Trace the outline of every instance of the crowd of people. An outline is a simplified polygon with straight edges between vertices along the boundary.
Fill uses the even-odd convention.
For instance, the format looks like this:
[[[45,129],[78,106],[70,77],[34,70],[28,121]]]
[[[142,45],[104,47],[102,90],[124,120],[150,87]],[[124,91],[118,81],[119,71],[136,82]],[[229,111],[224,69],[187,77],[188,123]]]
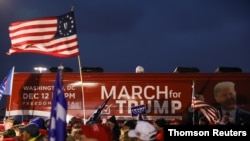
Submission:
[[[72,117],[67,124],[65,128],[67,134],[59,136],[65,136],[66,141],[164,141],[164,130],[167,125],[178,125],[185,124],[179,119],[175,118],[171,119],[159,118],[155,120],[151,120],[135,119],[126,120],[123,122],[118,122],[114,114],[104,121],[98,120],[89,124],[85,124],[82,118],[78,117]],[[44,119],[40,117],[33,118],[28,121],[23,121],[20,123],[13,117],[9,117],[4,119],[3,123],[0,127],[0,141],[48,141],[49,123],[49,119]],[[219,124],[222,125],[250,125],[250,112],[242,109],[236,104],[236,94],[235,85],[233,82],[225,81],[219,83],[215,85],[214,90],[214,96],[215,100],[218,104],[218,109],[222,116],[223,115],[222,119]],[[208,124],[208,122],[203,114],[199,118],[199,124],[201,125]],[[205,100],[202,96],[200,99]]]
[[[72,117],[65,128],[67,135],[59,135],[64,136],[66,141],[137,141],[139,140],[144,141],[148,140],[157,141],[164,141],[164,126],[169,125],[176,125],[177,121],[181,121],[176,119],[171,120],[167,120],[163,118],[160,118],[153,121],[143,120],[130,119],[123,122],[117,122],[115,114],[104,121],[99,121],[93,122],[89,124],[84,124],[83,118],[77,117]],[[34,118],[28,121],[24,121],[20,124],[14,117],[10,117],[5,119],[3,124],[0,127],[0,141],[48,141],[49,133],[49,119],[46,119],[39,117]]]

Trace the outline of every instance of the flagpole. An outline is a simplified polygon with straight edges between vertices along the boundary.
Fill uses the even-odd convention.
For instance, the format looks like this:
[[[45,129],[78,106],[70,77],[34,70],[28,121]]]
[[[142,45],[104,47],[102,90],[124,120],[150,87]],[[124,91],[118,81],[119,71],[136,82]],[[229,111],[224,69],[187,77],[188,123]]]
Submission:
[[[9,106],[9,110],[8,114],[9,112],[8,117],[10,117],[10,111],[12,99],[12,95],[10,95],[10,101]]]
[[[10,116],[10,110],[12,103],[11,105],[12,101],[12,94],[13,84],[14,74],[15,70],[14,72],[15,68],[15,66],[13,66],[12,71],[13,69],[13,73],[12,76],[13,74],[12,78],[11,82],[12,81],[11,83],[12,87],[10,91],[10,99],[9,108],[9,112],[8,116]]]
[[[82,73],[82,69],[80,68],[82,68],[80,60],[80,55],[78,55],[78,61],[79,69],[80,77],[81,85],[82,99],[82,103],[83,113],[84,123],[85,125],[86,117],[85,110],[85,106],[84,91],[83,84]],[[71,6],[71,10],[73,13],[74,9],[74,6]],[[80,51],[78,47],[79,53]]]
[[[86,121],[85,106],[85,104],[84,92],[83,83],[82,72],[81,67],[82,69],[80,59],[80,55],[78,55],[79,70],[80,74],[81,85],[82,97],[82,102],[83,114],[84,118],[83,116],[84,120],[84,124],[86,123],[85,120]]]
[[[192,81],[192,100],[193,102],[193,98],[195,97],[195,83],[196,82]],[[194,109],[193,109],[192,113],[193,111],[192,117],[193,125],[195,125],[195,113],[196,113]],[[192,102],[192,104],[193,104],[193,103]]]

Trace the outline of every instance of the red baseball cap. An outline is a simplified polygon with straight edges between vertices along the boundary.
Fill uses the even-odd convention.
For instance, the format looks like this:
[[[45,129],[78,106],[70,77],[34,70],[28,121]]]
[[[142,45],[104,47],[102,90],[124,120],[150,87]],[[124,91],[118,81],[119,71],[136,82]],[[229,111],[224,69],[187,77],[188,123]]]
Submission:
[[[5,138],[1,141],[18,141],[14,138]]]
[[[108,126],[98,123],[92,123],[94,124],[82,125],[82,133],[89,138],[94,138],[98,140],[99,141],[112,141],[112,139],[113,135],[111,130]]]
[[[5,129],[4,125],[2,124],[0,124],[0,131],[4,131]]]
[[[39,132],[43,135],[47,137],[48,135],[48,131],[45,129],[39,129]]]

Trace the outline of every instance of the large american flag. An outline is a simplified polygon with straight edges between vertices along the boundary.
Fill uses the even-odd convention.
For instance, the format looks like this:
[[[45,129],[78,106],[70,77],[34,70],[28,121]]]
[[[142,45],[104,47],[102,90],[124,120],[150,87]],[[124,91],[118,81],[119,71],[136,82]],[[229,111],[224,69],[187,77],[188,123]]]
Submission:
[[[9,55],[16,53],[35,53],[48,55],[52,56],[68,58],[69,57],[74,57],[79,55],[78,42],[76,31],[76,27],[74,15],[74,11],[72,11],[60,16],[55,16],[39,18],[34,19],[15,22],[11,23],[9,27],[9,34],[11,42],[11,47],[6,54]]]
[[[62,71],[63,67],[62,66],[58,68],[58,71],[55,82],[54,87],[52,103],[50,120],[49,131],[49,141],[66,141],[65,135],[67,134],[66,130],[67,120],[66,122],[67,108],[67,101],[65,97],[63,88],[62,79]]]
[[[192,100],[191,108],[194,110],[198,110],[205,116],[208,121],[210,125],[215,125],[219,123],[221,119],[221,116],[219,111],[214,107],[201,100],[197,99],[195,98],[197,97],[193,97]]]

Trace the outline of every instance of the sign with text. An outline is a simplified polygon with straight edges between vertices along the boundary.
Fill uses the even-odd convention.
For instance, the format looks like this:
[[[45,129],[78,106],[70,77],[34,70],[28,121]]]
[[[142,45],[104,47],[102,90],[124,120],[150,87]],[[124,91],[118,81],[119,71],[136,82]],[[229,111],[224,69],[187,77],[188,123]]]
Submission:
[[[106,118],[113,115],[116,115],[117,119],[122,121],[138,115],[138,114],[147,115],[144,117],[148,120],[155,120],[159,118],[171,119],[176,118],[180,119],[184,122],[189,122],[191,118],[189,111],[192,98],[192,87],[194,81],[195,83],[195,94],[199,94],[204,96],[206,102],[214,106],[217,104],[213,96],[213,88],[218,82],[225,81],[230,81],[235,82],[237,93],[237,101],[240,107],[250,112],[250,94],[250,73],[230,74],[179,74],[145,73],[140,75],[132,73],[121,73],[117,74],[113,73],[85,73],[83,76],[83,83],[81,81],[79,73],[63,73],[63,86],[64,92],[68,105],[67,115],[88,118],[103,102],[107,98],[112,95],[110,100],[103,110],[101,116]],[[52,99],[52,94],[54,87],[54,82],[56,77],[56,73],[15,73],[14,75],[13,90],[12,95],[7,97],[6,104],[2,102],[5,106],[1,108],[6,110],[6,114],[13,116],[15,115],[50,116],[51,103]]]
[[[131,113],[132,117],[134,117],[140,115],[146,115],[146,109],[145,105],[139,105],[131,108]]]

